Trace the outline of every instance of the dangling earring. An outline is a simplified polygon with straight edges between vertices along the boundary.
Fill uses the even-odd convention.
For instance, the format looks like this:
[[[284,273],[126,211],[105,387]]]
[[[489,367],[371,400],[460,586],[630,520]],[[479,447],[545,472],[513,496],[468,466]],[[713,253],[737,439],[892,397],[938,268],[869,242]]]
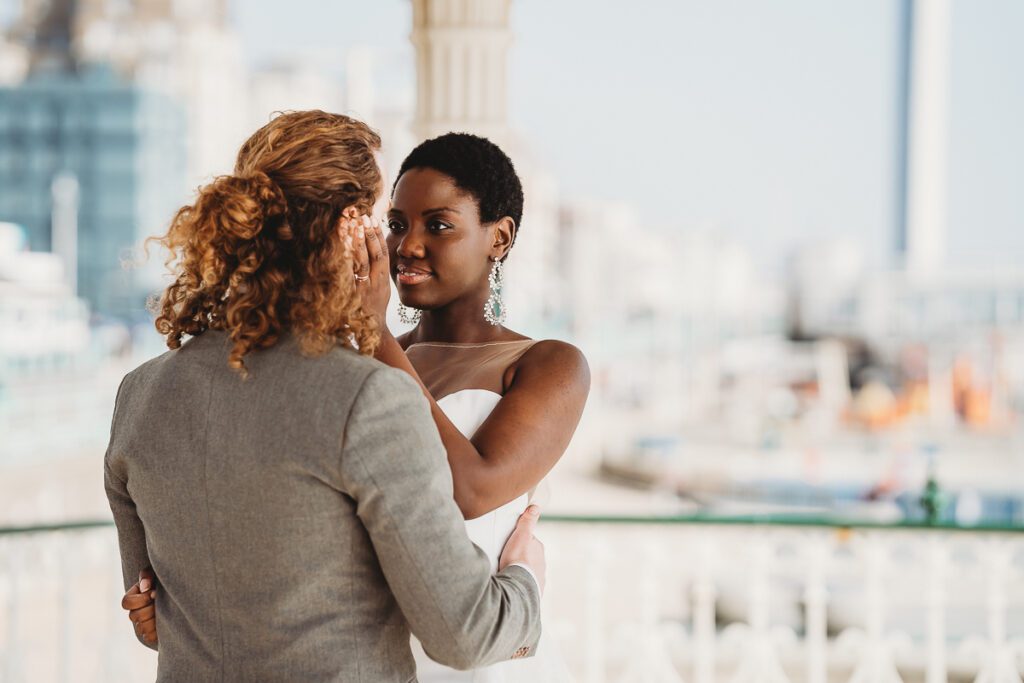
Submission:
[[[485,305],[484,314],[485,320],[492,325],[497,326],[505,322],[507,315],[507,310],[504,304],[501,294],[503,283],[503,265],[502,261],[495,259],[489,277],[490,295]]]
[[[418,324],[421,318],[422,312],[420,309],[409,307],[399,302],[398,309],[398,315],[402,323],[412,325]]]

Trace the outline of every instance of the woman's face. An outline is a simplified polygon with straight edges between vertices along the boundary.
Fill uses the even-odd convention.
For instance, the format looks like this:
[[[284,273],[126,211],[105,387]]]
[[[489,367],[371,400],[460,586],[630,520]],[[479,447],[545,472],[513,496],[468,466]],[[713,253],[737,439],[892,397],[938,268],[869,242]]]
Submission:
[[[389,232],[387,238],[392,276],[403,304],[421,309],[437,308],[486,287],[492,257],[504,255],[501,233],[494,225],[481,226],[478,205],[472,195],[457,187],[450,177],[433,169],[419,168],[409,170],[401,176],[395,188],[388,217]]]

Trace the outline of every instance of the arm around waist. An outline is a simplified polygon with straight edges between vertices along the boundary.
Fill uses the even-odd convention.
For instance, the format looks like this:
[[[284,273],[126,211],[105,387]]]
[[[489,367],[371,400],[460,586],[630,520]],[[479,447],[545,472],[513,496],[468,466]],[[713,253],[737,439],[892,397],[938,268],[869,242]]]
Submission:
[[[453,499],[452,481],[446,455],[427,404],[415,383],[399,371],[381,367],[369,375],[359,392],[346,425],[341,467],[344,488],[357,504],[357,513],[367,530],[386,580],[413,631],[430,657],[447,666],[466,670],[509,659],[524,647],[532,650],[540,636],[540,592],[526,568],[512,566],[492,576],[487,556],[468,539],[462,515]]]

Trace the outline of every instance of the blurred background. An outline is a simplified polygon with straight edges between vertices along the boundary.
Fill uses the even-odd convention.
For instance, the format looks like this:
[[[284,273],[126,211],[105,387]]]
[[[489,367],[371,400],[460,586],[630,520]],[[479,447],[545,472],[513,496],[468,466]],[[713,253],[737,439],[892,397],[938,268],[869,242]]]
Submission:
[[[156,655],[136,645],[117,605],[122,591],[100,468],[117,384],[127,370],[164,350],[144,303],[166,283],[162,254],[141,249],[205,181],[230,170],[239,144],[276,111],[319,108],[361,117],[382,133],[389,172],[418,141],[455,129],[493,138],[512,157],[524,183],[527,207],[505,283],[510,327],[530,336],[570,340],[588,355],[593,391],[573,446],[551,475],[544,528],[551,565],[546,621],[579,681],[1021,682],[1024,662],[1024,131],[1024,4],[1015,0],[699,0],[597,4],[580,0],[380,0],[374,3],[234,0],[0,0],[0,681],[133,680],[153,675]]]

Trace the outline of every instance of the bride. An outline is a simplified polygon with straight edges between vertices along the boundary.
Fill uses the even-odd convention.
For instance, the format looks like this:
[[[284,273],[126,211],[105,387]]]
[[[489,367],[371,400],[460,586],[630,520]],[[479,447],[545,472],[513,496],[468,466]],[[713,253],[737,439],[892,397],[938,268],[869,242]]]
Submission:
[[[534,340],[503,326],[502,266],[518,236],[523,208],[523,190],[510,158],[489,140],[469,134],[451,133],[421,143],[403,162],[396,178],[385,232],[363,216],[345,216],[342,228],[351,231],[365,303],[382,327],[377,359],[409,374],[421,385],[449,457],[456,501],[465,516],[468,535],[487,556],[496,572],[501,550],[539,483],[563,455],[579,422],[589,390],[589,368],[580,350],[559,340]],[[465,681],[477,683],[565,681],[569,677],[551,644],[542,640],[533,657],[517,659],[473,671],[461,672],[433,663],[414,640],[418,680],[424,683]],[[400,301],[400,317],[416,327],[396,338],[387,327],[386,314],[393,279]],[[140,595],[137,583],[122,602],[138,615],[155,591]]]
[[[386,250],[377,229],[366,231],[367,301],[382,322],[390,293],[385,267],[396,283],[402,317],[416,326],[397,339],[385,328],[376,358],[408,373],[422,385],[447,452],[453,476],[455,499],[465,516],[469,537],[489,556],[495,572],[501,549],[528,503],[529,495],[564,453],[579,421],[589,389],[589,369],[579,349],[558,340],[536,341],[503,326],[505,310],[501,297],[502,265],[516,241],[522,215],[523,191],[511,160],[490,140],[467,134],[452,133],[424,142],[410,153],[399,169],[387,221]],[[534,658],[515,660],[472,672],[456,672],[429,661],[414,643],[419,681],[528,681],[565,680],[550,645],[542,642]]]

